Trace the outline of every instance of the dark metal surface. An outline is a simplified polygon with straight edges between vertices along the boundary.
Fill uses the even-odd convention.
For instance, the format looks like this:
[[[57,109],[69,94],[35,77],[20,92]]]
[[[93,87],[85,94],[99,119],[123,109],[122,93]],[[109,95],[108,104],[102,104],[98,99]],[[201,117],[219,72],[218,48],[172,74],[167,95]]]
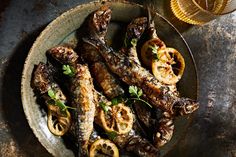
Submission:
[[[158,11],[169,19],[180,30],[187,41],[193,53],[197,65],[199,78],[199,99],[201,106],[194,119],[193,123],[186,136],[178,145],[178,149],[184,157],[193,156],[207,157],[211,156],[218,157],[236,157],[236,72],[235,68],[236,64],[236,13],[229,14],[211,22],[203,26],[197,26],[191,27],[180,22],[170,14],[168,0],[153,0]],[[0,95],[0,156],[8,157],[17,156],[30,156],[43,157],[51,156],[41,145],[35,137],[28,125],[23,110],[20,97],[20,82],[23,65],[26,56],[33,42],[46,25],[56,17],[66,10],[72,7],[85,2],[85,0],[24,0],[1,0],[0,3]],[[170,156],[174,156],[175,152],[170,152]]]

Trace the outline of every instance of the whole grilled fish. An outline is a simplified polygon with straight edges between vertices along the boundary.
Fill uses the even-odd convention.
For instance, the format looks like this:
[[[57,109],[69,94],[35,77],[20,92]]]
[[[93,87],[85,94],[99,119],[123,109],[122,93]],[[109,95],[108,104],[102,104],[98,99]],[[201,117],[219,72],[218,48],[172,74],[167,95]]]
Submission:
[[[118,96],[123,94],[124,92],[117,79],[108,69],[106,65],[102,63],[104,59],[101,56],[97,49],[87,43],[82,41],[82,49],[81,54],[85,62],[89,63],[91,72],[93,75],[94,79],[97,84],[108,98],[111,99]],[[99,9],[91,14],[88,19],[87,23],[87,27],[88,33],[83,36],[88,36],[88,37],[96,35],[98,35],[100,39],[104,41],[104,38],[107,32],[109,21],[110,23],[111,15],[111,10],[108,6],[104,6]]]
[[[92,78],[89,71],[87,66],[85,65],[78,64],[74,67],[75,71],[75,75],[71,78],[71,85],[70,90],[72,97],[72,107],[75,107],[77,110],[77,114],[78,126],[77,124],[78,130],[78,134],[77,134],[79,146],[79,156],[88,156],[88,147],[90,136],[93,130],[93,125],[95,113],[95,109],[96,99],[93,94],[94,87],[92,82]]]
[[[189,114],[195,111],[199,107],[198,103],[194,100],[187,98],[180,98],[174,97],[168,93],[170,91],[168,86],[164,86],[151,74],[146,69],[142,67],[137,63],[126,56],[115,52],[111,48],[107,47],[103,41],[99,40],[99,38],[95,37],[96,39],[84,39],[84,41],[91,44],[98,48],[99,51],[105,60],[111,71],[119,76],[123,81],[129,85],[135,85],[143,90],[145,96],[153,106],[159,108],[164,111],[171,113],[173,115],[182,115]]]

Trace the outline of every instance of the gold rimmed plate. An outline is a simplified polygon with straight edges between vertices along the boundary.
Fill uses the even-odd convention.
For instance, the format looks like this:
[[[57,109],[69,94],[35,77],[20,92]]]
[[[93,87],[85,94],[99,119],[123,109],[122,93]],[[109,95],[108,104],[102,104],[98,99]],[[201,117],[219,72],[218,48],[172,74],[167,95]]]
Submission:
[[[83,23],[86,17],[92,12],[96,10],[104,4],[100,2],[94,2],[78,6],[64,13],[49,24],[41,33],[34,43],[25,61],[24,68],[22,75],[21,90],[22,98],[22,102],[25,114],[29,124],[35,135],[43,146],[54,156],[59,157],[71,157],[75,156],[73,152],[62,138],[55,136],[47,129],[47,118],[45,112],[41,109],[39,104],[36,101],[36,97],[30,85],[31,83],[31,79],[34,66],[41,62],[46,62],[46,57],[45,52],[49,49],[59,44],[66,43],[75,46],[77,45],[77,31]],[[183,38],[173,26],[173,25],[160,15],[156,13],[154,19],[156,26],[158,36],[165,42],[167,46],[176,48],[181,52],[185,60],[186,68],[183,76],[181,80],[178,84],[178,89],[182,96],[197,99],[198,84],[195,64],[190,50]],[[112,10],[112,18],[107,37],[107,39],[112,41],[117,40],[116,36],[118,36],[121,29],[134,18],[146,15],[146,10],[141,5],[124,2],[106,2],[105,5],[109,5]],[[182,117],[175,120],[175,130],[174,135],[171,141],[161,149],[161,156],[165,155],[168,151],[173,150],[175,145],[184,135],[191,121],[191,117]]]

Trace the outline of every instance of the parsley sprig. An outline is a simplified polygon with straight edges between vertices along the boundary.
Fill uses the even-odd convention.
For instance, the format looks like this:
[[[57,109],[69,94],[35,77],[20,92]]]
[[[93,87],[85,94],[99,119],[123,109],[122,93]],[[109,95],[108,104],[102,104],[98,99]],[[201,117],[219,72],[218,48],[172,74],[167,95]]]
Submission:
[[[65,102],[63,102],[57,98],[56,94],[55,93],[51,88],[49,91],[48,89],[48,96],[54,101],[54,105],[58,106],[62,111],[66,111],[68,109],[72,109],[76,110],[77,109],[69,106],[67,106],[63,103]]]
[[[63,65],[62,70],[63,68],[63,74],[67,75],[71,77],[73,77],[75,75],[75,71],[73,67],[69,65]]]
[[[129,98],[128,101],[132,100],[137,101],[139,101],[147,105],[151,108],[153,107],[146,101],[140,98],[143,94],[143,93],[142,89],[140,89],[136,86],[129,86],[129,92],[132,97],[133,98]]]
[[[100,102],[99,105],[103,110],[106,114],[109,110],[109,106],[104,102]]]
[[[155,46],[149,45],[149,48],[152,49],[152,55],[153,59],[157,60],[158,61],[159,60],[158,53],[157,54],[159,47],[160,46],[154,45]]]

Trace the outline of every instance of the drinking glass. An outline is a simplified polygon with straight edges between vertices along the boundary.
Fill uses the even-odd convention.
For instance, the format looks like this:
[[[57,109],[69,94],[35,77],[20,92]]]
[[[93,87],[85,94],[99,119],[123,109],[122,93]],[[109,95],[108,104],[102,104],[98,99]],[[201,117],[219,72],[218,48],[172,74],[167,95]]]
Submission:
[[[236,0],[171,0],[171,9],[176,17],[181,20],[188,23],[197,25],[201,25],[206,23],[222,15],[230,13],[236,10]]]

